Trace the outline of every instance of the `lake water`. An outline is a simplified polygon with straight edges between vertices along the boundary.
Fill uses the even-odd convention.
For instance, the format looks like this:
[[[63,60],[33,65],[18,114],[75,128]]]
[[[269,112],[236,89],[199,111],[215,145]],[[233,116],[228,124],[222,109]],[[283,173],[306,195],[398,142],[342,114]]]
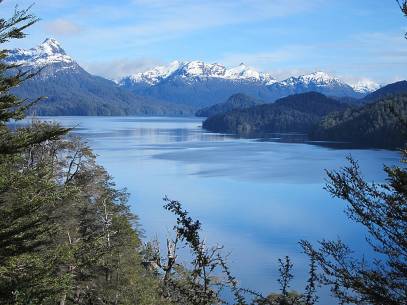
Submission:
[[[201,119],[195,118],[104,117],[55,117],[46,120],[55,120],[66,126],[76,126],[75,133],[82,135],[97,154],[99,162],[110,172],[119,187],[126,187],[131,194],[130,203],[133,211],[138,214],[147,239],[158,237],[163,240],[174,225],[174,217],[162,208],[164,196],[180,201],[193,217],[203,222],[203,233],[209,244],[223,244],[226,252],[231,252],[229,259],[234,273],[240,280],[242,286],[266,293],[277,289],[277,258],[289,255],[293,260],[295,277],[292,288],[303,289],[308,262],[298,245],[299,240],[306,239],[314,242],[322,238],[333,239],[340,237],[354,248],[358,254],[366,253],[363,230],[360,226],[350,222],[345,215],[343,202],[332,199],[324,189],[324,169],[336,169],[346,164],[345,157],[350,154],[359,161],[365,176],[370,180],[383,181],[383,164],[397,164],[400,155],[396,152],[383,150],[334,149],[316,145],[272,142],[234,138],[226,135],[209,133],[201,129]],[[333,303],[324,290],[320,304]]]

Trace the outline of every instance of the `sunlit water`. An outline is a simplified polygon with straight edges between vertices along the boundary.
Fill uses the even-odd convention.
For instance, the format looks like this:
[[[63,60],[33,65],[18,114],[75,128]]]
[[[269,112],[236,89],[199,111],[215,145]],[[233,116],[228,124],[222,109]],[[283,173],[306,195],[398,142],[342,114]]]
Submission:
[[[345,157],[350,154],[359,161],[366,177],[370,180],[383,181],[383,164],[397,164],[399,157],[398,152],[382,150],[338,150],[315,145],[272,142],[234,138],[230,136],[210,133],[201,129],[201,120],[196,118],[95,117],[55,117],[46,120],[55,120],[66,126],[76,126],[75,132],[83,137],[98,155],[98,160],[111,174],[119,187],[126,187],[131,195],[130,200],[131,208],[139,217],[147,239],[158,237],[162,240],[170,233],[175,218],[162,208],[164,196],[180,201],[193,217],[203,222],[203,232],[208,244],[223,244],[234,273],[240,280],[241,285],[265,293],[278,290],[277,279],[277,258],[289,255],[293,260],[295,278],[292,287],[301,291],[305,279],[308,261],[298,244],[298,240],[305,239],[314,242],[323,238],[332,239],[339,237],[350,244],[359,255],[366,252],[364,233],[361,227],[349,221],[343,212],[344,203],[334,199],[323,189],[325,176],[324,169],[336,169],[346,164]],[[321,304],[334,304],[326,292],[322,292]]]

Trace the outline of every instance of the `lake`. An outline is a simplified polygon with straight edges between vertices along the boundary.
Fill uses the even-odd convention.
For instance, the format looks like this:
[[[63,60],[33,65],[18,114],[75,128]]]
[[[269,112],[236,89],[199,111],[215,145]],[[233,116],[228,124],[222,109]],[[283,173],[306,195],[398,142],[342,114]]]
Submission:
[[[130,203],[132,209],[139,217],[147,239],[158,237],[161,241],[170,233],[175,218],[162,208],[164,196],[180,201],[192,216],[203,223],[203,232],[208,244],[221,244],[225,246],[225,253],[230,252],[229,260],[234,273],[240,280],[242,286],[266,293],[278,289],[277,278],[277,259],[289,255],[293,260],[295,277],[292,288],[303,289],[308,261],[298,245],[299,240],[306,239],[314,242],[323,238],[332,239],[339,237],[351,245],[358,254],[368,254],[365,245],[363,228],[349,221],[343,212],[345,204],[341,201],[332,199],[323,189],[325,174],[323,169],[336,169],[346,164],[346,156],[350,154],[359,161],[366,178],[377,182],[384,181],[383,164],[397,164],[399,156],[398,152],[383,150],[349,149],[335,149],[311,144],[241,139],[230,136],[205,132],[201,127],[202,119],[196,118],[133,117],[57,117],[44,119],[57,121],[66,126],[75,126],[75,132],[85,139],[98,155],[98,161],[110,172],[119,188],[126,187],[131,194]],[[333,303],[324,290],[320,304]]]

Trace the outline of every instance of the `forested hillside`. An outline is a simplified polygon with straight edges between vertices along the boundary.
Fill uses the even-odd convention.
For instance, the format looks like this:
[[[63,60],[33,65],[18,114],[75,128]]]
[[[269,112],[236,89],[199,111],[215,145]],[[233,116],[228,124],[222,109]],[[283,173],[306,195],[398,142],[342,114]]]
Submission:
[[[316,125],[323,116],[331,112],[338,111],[342,111],[349,106],[315,92],[308,93],[293,95],[281,99],[272,104],[266,104],[253,107],[246,109],[235,110],[222,114],[210,117],[203,123],[203,127],[211,131],[233,133],[245,136],[257,136],[262,134],[273,133],[296,132],[307,133]]]
[[[361,108],[352,108],[340,113],[336,113],[326,116],[316,128],[310,134],[311,139],[333,141],[345,141],[357,144],[381,147],[401,147],[404,145],[407,128],[407,95],[397,95],[399,96],[388,97],[372,104],[368,104]]]

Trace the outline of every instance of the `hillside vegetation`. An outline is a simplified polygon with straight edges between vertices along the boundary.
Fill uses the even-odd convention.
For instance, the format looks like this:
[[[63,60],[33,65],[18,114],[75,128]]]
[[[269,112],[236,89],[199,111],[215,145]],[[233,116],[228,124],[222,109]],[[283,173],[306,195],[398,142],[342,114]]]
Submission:
[[[331,114],[325,117],[315,129],[310,134],[311,139],[320,140],[353,142],[358,144],[381,147],[402,147],[406,136],[407,126],[407,95],[400,95],[382,99],[375,103],[366,105],[360,108],[350,108],[343,112]]]
[[[331,112],[345,110],[349,106],[315,92],[301,94],[293,95],[281,99],[272,104],[266,104],[253,107],[246,109],[234,110],[227,113],[213,116],[204,121],[203,127],[211,131],[220,132],[233,133],[244,136],[256,136],[268,133],[275,133],[296,132],[307,133],[318,124],[322,117]]]

